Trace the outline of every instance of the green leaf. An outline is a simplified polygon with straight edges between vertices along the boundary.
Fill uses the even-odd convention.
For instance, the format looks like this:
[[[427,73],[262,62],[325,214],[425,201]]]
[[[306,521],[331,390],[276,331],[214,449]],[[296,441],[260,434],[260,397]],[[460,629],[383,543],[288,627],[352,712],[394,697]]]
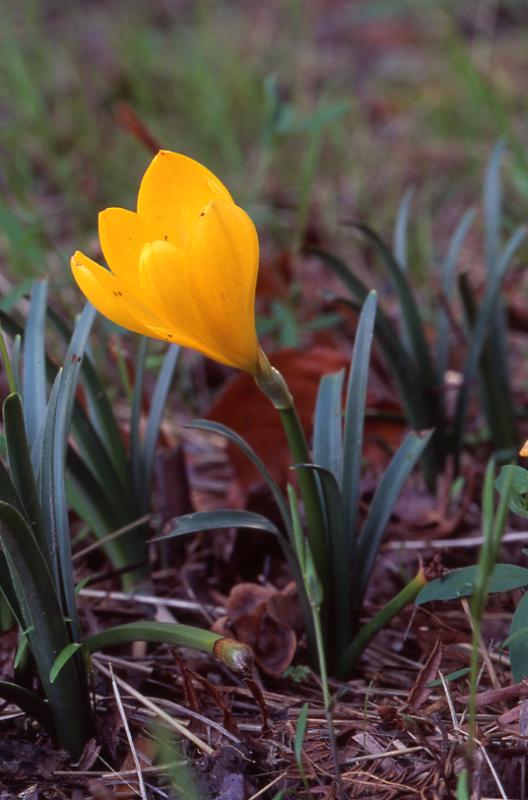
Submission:
[[[23,359],[23,383],[24,413],[28,440],[32,444],[36,441],[41,423],[44,418],[46,403],[46,370],[45,366],[44,329],[47,299],[47,281],[38,280],[34,282],[32,290],[29,311],[24,339]]]
[[[510,476],[512,476],[511,493],[509,503],[509,507],[511,511],[524,518],[528,518],[528,471],[520,466],[512,465],[507,465],[502,467],[501,471],[495,482],[495,487],[499,493],[503,492]]]
[[[427,445],[432,435],[431,431],[413,432],[408,434],[388,466],[379,484],[371,503],[359,537],[357,553],[357,568],[359,592],[356,600],[357,606],[362,599],[370,578],[374,563],[385,529],[393,510],[394,505],[401,490],[410,473]]]
[[[434,427],[437,434],[436,442],[442,441],[442,432],[443,418],[435,419],[434,408],[429,401],[429,390],[412,357],[399,341],[400,337],[390,320],[381,308],[377,309],[375,327],[375,336],[396,382],[401,400],[411,427],[418,430]],[[318,255],[323,261],[343,282],[362,304],[368,295],[368,289],[349,269],[342,260],[323,250],[313,249],[314,254]],[[439,453],[428,447],[422,458],[422,466],[429,486],[433,484],[442,462]],[[356,304],[340,298],[340,302],[357,310]]]
[[[83,355],[94,318],[94,308],[87,304],[78,319],[66,356],[65,365],[58,373],[49,400],[44,423],[41,459],[38,483],[45,527],[53,558],[52,567],[55,577],[58,595],[64,597],[65,605],[64,612],[71,619],[74,638],[78,638],[80,634],[77,615],[68,512],[65,489],[66,452],[73,406]]]
[[[140,498],[142,494],[141,485],[141,471],[142,467],[141,444],[141,437],[140,433],[143,397],[144,375],[145,375],[148,340],[145,336],[140,336],[136,357],[135,364],[134,386],[132,395],[130,429],[130,444],[129,448],[133,482],[135,494]]]
[[[153,464],[154,464],[155,448],[158,440],[161,422],[165,407],[169,390],[182,349],[176,345],[170,345],[164,358],[162,367],[159,373],[154,390],[144,435],[141,451],[141,485],[135,489],[141,491],[142,500],[141,509],[146,512],[150,506],[150,500]]]
[[[442,678],[436,679],[426,684],[427,688],[435,688],[443,685],[443,682],[449,682],[457,680],[471,672],[471,667],[465,667],[449,673]]]
[[[9,703],[17,706],[27,715],[41,724],[44,729],[55,739],[55,731],[53,721],[48,704],[39,697],[36,693],[16,684],[5,681],[0,681],[0,698]]]
[[[362,459],[364,423],[370,360],[377,306],[377,293],[373,291],[368,296],[363,306],[358,322],[347,391],[344,434],[343,441],[343,471],[340,487],[343,500],[344,528],[346,537],[344,558],[347,571],[351,577],[354,567],[357,537],[357,520],[359,503],[360,481]]]
[[[422,590],[415,601],[418,606],[427,602],[456,599],[469,596],[473,593],[477,581],[479,567],[476,565],[451,571],[442,577],[429,582]],[[514,565],[506,564],[497,564],[492,572],[488,589],[489,593],[504,592],[523,587],[528,585],[528,569]]]
[[[470,393],[475,377],[486,339],[490,333],[496,307],[500,300],[500,292],[503,280],[513,256],[525,236],[526,230],[519,227],[511,236],[502,253],[498,264],[493,274],[489,279],[484,297],[479,309],[471,335],[470,345],[463,372],[463,382],[458,395],[453,426],[453,448],[457,467],[460,454]]]
[[[378,234],[368,226],[358,222],[355,227],[366,236],[378,252],[394,284],[399,300],[411,353],[424,385],[428,386],[430,390],[438,389],[436,375],[432,363],[430,354],[417,303],[405,275],[388,247]],[[431,393],[431,403],[438,394]]]
[[[522,597],[513,615],[510,630],[510,637],[509,652],[512,674],[515,682],[519,682],[528,676],[528,591]]]
[[[287,504],[283,495],[277,483],[273,478],[260,458],[242,437],[230,428],[220,423],[213,422],[206,420],[195,420],[187,427],[213,432],[226,438],[237,445],[259,471],[262,477],[269,488],[280,512],[285,528],[288,533],[288,538],[291,539],[291,520]]]
[[[127,459],[122,435],[106,390],[103,385],[89,355],[84,353],[81,369],[80,379],[85,393],[88,410],[88,416],[102,443],[106,448],[119,476],[122,483],[126,485],[129,479]],[[68,346],[72,339],[72,329],[49,307],[48,317]],[[93,320],[98,312],[88,303],[82,313]]]
[[[443,298],[445,303],[450,303],[455,287],[455,270],[467,234],[476,216],[476,209],[469,209],[462,217],[450,240],[446,256],[441,266],[441,277]],[[448,366],[450,320],[446,309],[442,303],[439,309],[437,328],[437,371],[440,381],[444,382],[444,376]]]
[[[17,510],[0,501],[0,541],[5,554],[13,585],[19,604],[22,619],[18,621],[26,630],[31,649],[50,708],[61,745],[78,757],[92,734],[92,726],[88,693],[80,680],[74,661],[66,665],[56,683],[52,684],[49,679],[50,671],[57,656],[70,642],[67,628],[49,569],[30,528]]]
[[[320,484],[324,511],[327,547],[329,552],[331,585],[322,585],[324,599],[328,601],[333,622],[331,635],[327,637],[332,641],[333,657],[337,663],[348,643],[351,624],[352,596],[355,576],[350,564],[346,559],[347,543],[347,535],[342,497],[337,481],[333,473],[317,465],[309,464],[296,465],[297,470],[311,469],[316,472]],[[314,564],[316,573],[318,565]]]
[[[30,456],[29,445],[26,434],[22,404],[19,394],[10,394],[3,403],[3,410],[4,428],[6,440],[8,460],[11,477],[18,496],[24,504],[25,515],[31,526],[37,541],[44,554],[49,557],[47,539],[43,524],[42,516],[37,489]]]
[[[106,629],[84,640],[84,647],[91,653],[109,647],[113,647],[140,641],[155,643],[162,643],[193,648],[208,653],[213,653],[215,644],[224,637],[219,634],[206,630],[191,626],[174,623],[165,623],[149,621],[142,621],[129,623]]]
[[[398,264],[403,271],[408,272],[408,249],[407,245],[408,239],[408,228],[412,201],[415,191],[415,187],[410,187],[404,194],[399,206],[394,229],[393,238],[393,251]]]
[[[315,409],[313,443],[313,457],[314,463],[332,472],[338,482],[341,478],[342,466],[342,394],[344,378],[344,369],[336,373],[325,375],[320,381]]]
[[[78,651],[83,647],[83,643],[73,642],[65,647],[57,656],[51,668],[49,678],[51,684],[54,683],[63,668]]]
[[[280,536],[280,532],[270,520],[259,514],[241,510],[216,510],[205,512],[196,512],[172,519],[166,524],[163,534],[155,537],[151,541],[159,541],[191,533],[208,530],[213,530],[229,528],[245,528],[262,530]]]

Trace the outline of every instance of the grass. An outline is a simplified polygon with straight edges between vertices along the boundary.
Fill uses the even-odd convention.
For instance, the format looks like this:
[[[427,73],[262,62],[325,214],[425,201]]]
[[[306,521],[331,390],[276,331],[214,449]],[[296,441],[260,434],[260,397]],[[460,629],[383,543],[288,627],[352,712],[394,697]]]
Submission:
[[[75,245],[95,249],[95,210],[110,205],[132,206],[137,179],[149,160],[141,145],[116,125],[116,107],[129,102],[163,146],[193,155],[221,175],[275,243],[290,242],[292,229],[300,235],[306,219],[333,232],[343,219],[360,216],[387,227],[399,198],[420,172],[420,190],[416,198],[421,221],[413,246],[416,251],[428,254],[432,216],[447,193],[476,179],[493,141],[503,134],[511,140],[514,154],[510,172],[515,186],[523,193],[528,172],[520,146],[521,91],[514,78],[527,35],[526,27],[512,25],[523,13],[510,3],[511,27],[504,23],[496,40],[485,31],[470,39],[462,32],[480,24],[473,4],[405,2],[360,2],[322,16],[315,2],[270,3],[265,14],[250,6],[206,2],[170,7],[156,0],[148,4],[138,2],[93,4],[87,16],[82,3],[69,3],[67,13],[49,3],[28,0],[22,5],[6,3],[0,35],[0,112],[2,116],[0,152],[7,191],[0,205],[3,254],[12,275],[50,272],[65,279],[67,257]],[[447,162],[440,179],[436,169],[421,168],[431,158]]]

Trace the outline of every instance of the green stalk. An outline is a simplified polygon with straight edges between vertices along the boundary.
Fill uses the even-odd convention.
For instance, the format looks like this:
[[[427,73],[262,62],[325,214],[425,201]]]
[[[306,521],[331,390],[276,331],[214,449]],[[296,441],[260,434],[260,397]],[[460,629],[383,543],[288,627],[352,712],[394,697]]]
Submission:
[[[258,364],[258,371],[254,378],[258,387],[264,393],[279,412],[294,465],[310,464],[309,449],[303,429],[296,410],[293,398],[283,377],[270,363],[263,351],[259,349]],[[317,572],[322,584],[324,598],[323,619],[326,623],[328,615],[328,598],[332,595],[331,588],[325,523],[317,480],[312,470],[303,469],[298,472],[298,479],[306,517],[309,548],[317,568]]]
[[[309,546],[321,580],[325,599],[329,588],[328,559],[325,525],[320,500],[319,492],[314,472],[308,469],[298,470],[297,475],[306,516]],[[311,462],[307,443],[294,403],[288,409],[279,409],[280,416],[286,435],[291,455],[295,464],[306,464]]]
[[[345,653],[341,666],[340,675],[348,676],[362,653],[374,636],[382,629],[402,610],[413,601],[419,592],[427,582],[424,571],[421,567],[416,576],[396,595],[373,617],[364,625],[360,629]]]

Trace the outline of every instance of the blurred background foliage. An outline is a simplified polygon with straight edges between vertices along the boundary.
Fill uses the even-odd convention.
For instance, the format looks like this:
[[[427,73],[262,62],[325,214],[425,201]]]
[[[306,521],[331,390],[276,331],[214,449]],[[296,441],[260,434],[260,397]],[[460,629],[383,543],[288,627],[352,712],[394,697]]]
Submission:
[[[412,248],[427,256],[438,226],[447,225],[478,195],[483,167],[495,140],[504,135],[510,148],[506,177],[514,197],[525,203],[528,192],[528,165],[524,151],[526,131],[523,65],[528,39],[528,7],[523,0],[373,0],[296,0],[266,3],[189,0],[2,0],[0,33],[0,255],[2,272],[10,277],[50,274],[69,284],[68,256],[78,246],[97,256],[96,210],[113,204],[133,208],[138,181],[151,156],[141,143],[122,128],[122,104],[129,104],[163,147],[192,155],[221,176],[258,223],[265,244],[299,243],[311,224],[336,242],[346,220],[362,218],[386,231],[405,188],[417,184]]]

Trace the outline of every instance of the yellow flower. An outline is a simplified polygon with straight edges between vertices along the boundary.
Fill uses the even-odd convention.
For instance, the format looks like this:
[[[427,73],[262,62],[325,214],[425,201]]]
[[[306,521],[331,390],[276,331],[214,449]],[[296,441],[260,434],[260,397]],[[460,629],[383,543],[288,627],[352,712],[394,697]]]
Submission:
[[[251,219],[233,200],[225,186],[205,167],[186,156],[161,150],[154,158],[142,179],[137,202],[137,213],[118,208],[109,208],[99,214],[99,233],[101,248],[109,267],[109,271],[77,250],[71,260],[73,274],[82,292],[100,312],[118,325],[144,335],[190,347],[219,362],[242,369],[256,376],[263,356],[258,344],[255,327],[254,304],[259,254],[257,233]]]

